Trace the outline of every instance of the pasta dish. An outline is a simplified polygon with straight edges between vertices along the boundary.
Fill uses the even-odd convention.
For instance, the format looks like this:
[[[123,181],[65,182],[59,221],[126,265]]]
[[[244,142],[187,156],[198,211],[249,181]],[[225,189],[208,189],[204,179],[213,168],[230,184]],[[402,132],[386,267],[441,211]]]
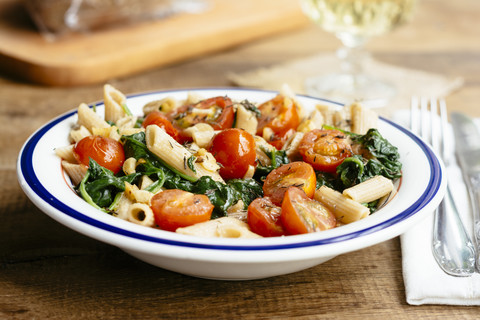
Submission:
[[[323,231],[363,219],[382,207],[396,192],[395,184],[401,176],[402,166],[397,149],[384,138],[376,128],[378,117],[375,112],[356,103],[346,105],[339,110],[319,104],[311,112],[307,112],[287,86],[268,101],[235,101],[227,96],[201,97],[192,92],[183,100],[170,97],[145,103],[142,115],[134,115],[128,107],[127,98],[121,91],[108,84],[104,86],[104,117],[97,114],[96,110],[83,103],[78,106],[76,123],[69,133],[70,145],[56,147],[55,152],[61,159],[62,167],[74,186],[75,192],[91,205],[102,211],[136,224],[189,235],[208,237],[251,238],[285,236]]]

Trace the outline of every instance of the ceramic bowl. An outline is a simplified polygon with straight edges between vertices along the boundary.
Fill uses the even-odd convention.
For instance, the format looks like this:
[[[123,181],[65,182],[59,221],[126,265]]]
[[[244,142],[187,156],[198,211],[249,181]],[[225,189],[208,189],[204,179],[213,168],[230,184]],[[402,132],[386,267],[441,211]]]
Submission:
[[[70,181],[63,173],[59,159],[53,151],[57,147],[68,145],[68,134],[71,127],[76,121],[76,111],[70,111],[52,120],[36,131],[26,142],[20,152],[17,165],[18,179],[24,191],[34,204],[53,219],[77,232],[117,247],[137,258],[155,266],[191,276],[213,279],[238,280],[265,278],[295,272],[318,265],[339,255],[377,244],[400,235],[433,211],[445,194],[446,182],[443,165],[434,152],[419,138],[406,129],[387,119],[380,118],[378,130],[393,144],[398,147],[403,165],[403,173],[397,195],[385,206],[363,220],[326,231],[310,234],[270,238],[250,239],[200,238],[141,226],[116,218],[89,205],[73,191]],[[263,102],[275,96],[277,92],[235,88],[208,88],[141,93],[128,96],[128,105],[134,114],[141,114],[144,103],[169,96],[184,100],[190,91],[205,97],[224,95],[239,101],[246,99],[252,102]],[[299,101],[310,111],[317,103],[341,107],[338,103],[322,99],[305,96],[298,96]],[[96,102],[97,113],[103,113],[103,102]]]

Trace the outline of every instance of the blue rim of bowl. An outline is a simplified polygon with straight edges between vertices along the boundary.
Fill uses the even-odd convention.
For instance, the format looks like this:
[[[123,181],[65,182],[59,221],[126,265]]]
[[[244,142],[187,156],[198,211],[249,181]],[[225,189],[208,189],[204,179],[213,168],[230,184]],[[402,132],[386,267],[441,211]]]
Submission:
[[[221,250],[253,251],[262,250],[277,250],[298,248],[331,244],[349,240],[370,234],[390,227],[412,216],[430,203],[439,190],[442,179],[442,172],[440,163],[429,147],[421,140],[412,133],[399,125],[380,116],[381,120],[389,124],[405,134],[419,146],[427,158],[431,173],[426,189],[412,205],[390,219],[364,229],[338,236],[315,240],[283,244],[261,245],[226,245],[195,243],[161,238],[142,234],[117,227],[94,219],[74,209],[53,196],[40,182],[33,168],[33,153],[39,141],[52,127],[75,114],[76,110],[61,116],[49,122],[35,132],[23,146],[19,159],[19,168],[26,183],[35,194],[47,204],[66,215],[90,226],[109,232],[131,238],[160,244],[193,248]],[[221,90],[236,91],[249,91],[271,93],[276,91],[239,88],[200,88],[184,90],[186,89],[146,92],[127,96],[127,98],[133,98],[148,95],[172,92],[187,92],[203,90],[212,91]],[[299,95],[305,98],[341,105],[337,102],[325,99]],[[97,103],[96,107],[104,103]]]

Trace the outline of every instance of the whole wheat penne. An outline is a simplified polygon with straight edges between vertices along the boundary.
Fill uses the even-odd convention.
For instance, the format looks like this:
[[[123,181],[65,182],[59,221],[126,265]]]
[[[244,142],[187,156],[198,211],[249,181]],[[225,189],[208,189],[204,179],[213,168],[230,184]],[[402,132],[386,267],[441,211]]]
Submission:
[[[351,105],[345,105],[342,109],[338,110],[335,110],[333,114],[333,125],[337,128],[344,130],[350,131],[351,127],[352,119],[352,111],[351,113],[352,108]]]
[[[352,187],[348,188],[343,191],[343,194],[351,199],[361,203],[367,203],[379,199],[384,196],[390,193],[393,189],[393,184],[391,180],[383,176],[378,175]]]
[[[366,207],[359,203],[345,196],[339,192],[326,186],[323,186],[316,190],[314,196],[315,200],[320,202],[330,209],[337,219],[343,223],[350,223],[362,219],[366,217],[370,214],[370,210]]]
[[[376,112],[370,109],[364,107],[358,103],[354,103],[351,107],[352,121],[351,128],[351,132],[359,134],[364,134],[371,128],[377,128],[378,116]]]
[[[335,112],[331,107],[324,105],[319,104],[315,106],[316,110],[317,110],[322,114],[324,122],[324,124],[330,125],[334,125],[334,116]]]

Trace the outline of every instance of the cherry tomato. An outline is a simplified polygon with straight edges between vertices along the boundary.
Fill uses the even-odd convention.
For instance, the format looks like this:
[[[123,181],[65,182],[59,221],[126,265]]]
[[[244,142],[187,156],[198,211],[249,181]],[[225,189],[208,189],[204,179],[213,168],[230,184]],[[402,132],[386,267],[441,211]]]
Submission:
[[[207,196],[195,194],[181,190],[175,189],[171,189],[169,190],[165,190],[154,195],[151,200],[151,207],[154,214],[157,225],[163,230],[174,231],[180,227],[186,227],[198,223],[210,220],[212,212],[214,208]]]
[[[78,141],[74,147],[74,155],[78,162],[88,166],[90,157],[100,165],[110,170],[115,174],[121,170],[125,160],[125,156],[122,144],[114,139],[96,135],[88,136]]]
[[[275,145],[279,150],[286,139],[283,138],[289,130],[296,130],[300,122],[299,116],[297,111],[297,107],[293,100],[287,98],[282,95],[277,95],[276,97],[260,105],[258,108],[261,113],[261,116],[258,121],[257,131],[257,135],[262,136],[265,128],[271,129],[274,135],[266,142],[275,141]]]
[[[308,197],[312,198],[314,194],[316,186],[316,176],[312,166],[304,162],[299,161],[283,165],[271,171],[266,178],[263,186],[264,196],[271,197],[272,202],[281,205],[284,195],[284,194],[289,187],[293,186],[301,189],[306,193]]]
[[[277,150],[281,150],[283,146],[284,146],[286,142],[295,132],[294,128],[280,134],[273,134],[273,136],[271,136],[268,142],[269,143],[274,146]]]
[[[301,234],[321,231],[333,228],[336,226],[336,219],[332,212],[319,202],[308,197],[300,188],[290,187],[285,193],[284,199],[282,203],[282,212],[280,218],[285,229],[290,234]]]
[[[178,108],[169,114],[169,118],[173,121],[176,126],[183,129],[187,128],[198,123],[207,123],[211,125],[214,130],[221,130],[232,127],[234,120],[234,113],[233,103],[231,99],[227,97],[220,96],[207,99],[194,104],[186,105]]]
[[[277,206],[267,197],[258,198],[251,202],[248,207],[247,218],[248,223],[252,231],[264,237],[272,237],[285,235],[284,229],[280,220],[281,211],[281,207]]]
[[[352,154],[351,145],[346,135],[338,130],[327,130],[315,129],[305,134],[299,145],[299,151],[304,161],[312,165],[315,170],[332,173],[335,173],[337,166],[341,164],[345,158],[350,157]]]
[[[247,132],[243,130],[235,128],[230,128],[221,131],[214,136],[208,149],[213,155],[218,163],[220,163],[220,174],[224,179],[243,178],[249,167],[249,165],[255,165],[256,156],[255,147],[255,142],[253,136]]]
[[[179,130],[178,130],[172,125],[171,121],[167,118],[165,114],[159,111],[154,111],[147,115],[142,124],[142,127],[146,128],[149,125],[156,125],[164,129],[166,133],[173,137],[176,141],[180,142]]]

